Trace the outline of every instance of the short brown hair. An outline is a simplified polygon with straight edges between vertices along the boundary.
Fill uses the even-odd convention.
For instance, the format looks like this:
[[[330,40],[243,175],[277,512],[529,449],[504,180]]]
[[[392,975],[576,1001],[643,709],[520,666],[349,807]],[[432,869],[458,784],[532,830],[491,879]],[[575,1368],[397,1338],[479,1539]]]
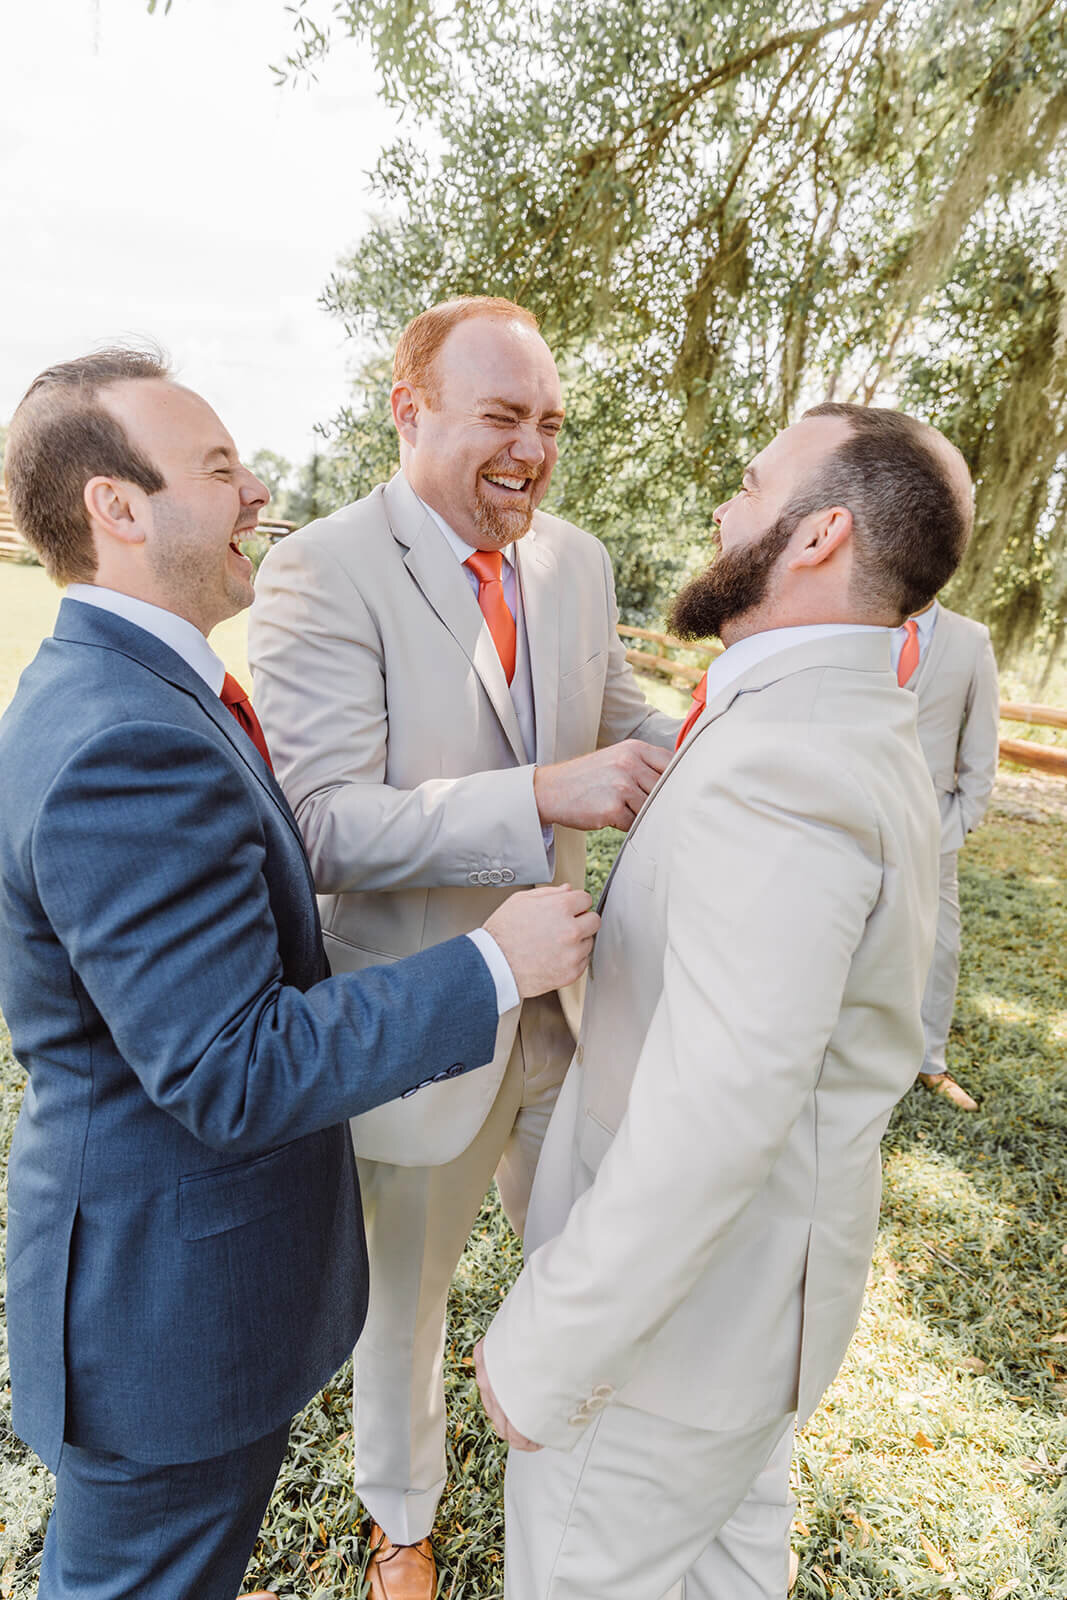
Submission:
[[[97,401],[100,389],[130,379],[167,379],[171,371],[161,352],[114,347],[48,368],[33,381],[15,412],[8,433],[4,471],[14,522],[53,580],[61,584],[92,580],[97,570],[89,519],[83,498],[84,484],[97,475],[125,479],[152,495],[166,486],[159,469],[133,446],[121,424]]]
[[[467,319],[481,316],[505,320],[518,320],[537,331],[540,325],[532,312],[504,298],[489,296],[463,296],[431,307],[416,316],[404,329],[396,346],[393,365],[393,383],[406,382],[422,390],[431,408],[438,404],[434,369],[437,356],[447,337],[454,327]]]
[[[973,506],[955,488],[941,447],[952,448],[933,427],[897,410],[826,401],[805,411],[804,417],[837,417],[848,423],[851,435],[820,465],[787,510],[796,519],[838,503],[852,512],[857,554],[856,578],[872,606],[895,612],[901,620],[930,603],[955,570],[966,548],[973,522]]]

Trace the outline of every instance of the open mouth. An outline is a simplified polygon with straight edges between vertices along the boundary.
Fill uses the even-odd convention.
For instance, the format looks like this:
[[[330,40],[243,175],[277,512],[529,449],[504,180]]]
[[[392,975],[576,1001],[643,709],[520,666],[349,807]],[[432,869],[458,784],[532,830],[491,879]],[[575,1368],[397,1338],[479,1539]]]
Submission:
[[[253,530],[249,528],[242,528],[235,531],[229,542],[229,548],[232,553],[248,565],[252,565],[249,559],[240,548],[240,541],[248,536]]]
[[[492,485],[510,494],[521,496],[526,494],[534,481],[531,477],[486,472],[482,474],[483,481]]]

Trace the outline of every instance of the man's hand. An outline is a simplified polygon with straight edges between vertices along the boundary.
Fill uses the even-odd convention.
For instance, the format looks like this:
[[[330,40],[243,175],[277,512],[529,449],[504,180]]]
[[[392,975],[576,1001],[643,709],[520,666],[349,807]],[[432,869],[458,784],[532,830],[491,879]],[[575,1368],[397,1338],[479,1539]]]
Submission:
[[[521,998],[529,998],[571,984],[584,972],[590,957],[593,940],[600,924],[589,894],[566,885],[545,886],[511,895],[489,918],[483,926],[495,940],[511,968]]]
[[[483,1406],[498,1436],[512,1448],[531,1452],[540,1450],[542,1446],[522,1435],[509,1421],[496,1397],[489,1379],[484,1359],[483,1340],[479,1340],[473,1351],[475,1370]]]
[[[535,769],[533,782],[535,802],[543,825],[556,824],[584,830],[610,826],[627,831],[673,754],[641,740],[630,739],[577,759]]]

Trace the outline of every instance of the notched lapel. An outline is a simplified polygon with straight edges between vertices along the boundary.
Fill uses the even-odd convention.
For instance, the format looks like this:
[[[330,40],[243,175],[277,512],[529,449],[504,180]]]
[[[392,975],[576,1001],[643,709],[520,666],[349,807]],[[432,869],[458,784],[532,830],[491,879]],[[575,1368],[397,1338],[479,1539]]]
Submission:
[[[283,815],[300,847],[302,857],[307,861],[302,836],[282,789],[232,714],[198,674],[169,645],[141,627],[102,608],[65,598],[62,604],[54,632],[57,639],[109,649],[127,656],[181,692],[191,696],[220,730],[251,773]]]
[[[597,908],[598,912],[602,909],[612,880],[629,843],[659,792],[677,765],[691,751],[700,735],[715,721],[729,709],[745,680],[741,678],[727,685],[706,707],[680,748],[675,751],[670,762],[650,792],[621,844],[611,869],[603,887]]]
[[[547,764],[555,761],[559,677],[560,596],[557,561],[553,552],[537,539],[534,529],[515,544],[517,574],[529,648],[535,719],[537,763]]]
[[[395,477],[386,489],[386,506],[392,531],[400,543],[408,547],[403,561],[426,599],[473,666],[493,706],[520,766],[527,760],[515,708],[495,646],[470,585],[448,543],[404,479],[400,488]]]

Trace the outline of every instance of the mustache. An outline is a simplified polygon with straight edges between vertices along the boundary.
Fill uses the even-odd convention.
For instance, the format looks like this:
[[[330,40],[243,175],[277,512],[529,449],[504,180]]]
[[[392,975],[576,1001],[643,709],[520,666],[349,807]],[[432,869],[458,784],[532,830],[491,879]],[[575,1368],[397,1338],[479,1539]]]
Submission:
[[[532,483],[538,481],[545,471],[545,462],[516,464],[508,455],[495,457],[479,469],[480,474],[491,473],[508,476],[523,476]]]

